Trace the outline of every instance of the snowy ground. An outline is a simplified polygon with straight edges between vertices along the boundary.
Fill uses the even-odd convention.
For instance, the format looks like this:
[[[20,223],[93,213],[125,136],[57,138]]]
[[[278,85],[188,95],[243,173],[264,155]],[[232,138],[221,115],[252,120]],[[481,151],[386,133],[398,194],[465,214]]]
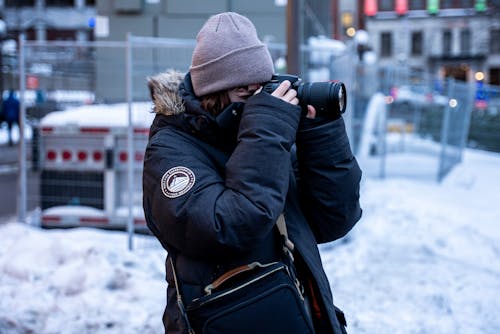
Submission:
[[[345,240],[320,246],[325,266],[333,288],[336,304],[346,312],[350,334],[365,333],[465,333],[500,333],[500,206],[497,199],[500,186],[500,154],[467,150],[463,162],[440,184],[424,176],[413,178],[391,176],[384,180],[369,177],[374,165],[361,160],[366,175],[362,187],[363,218]],[[164,305],[164,252],[154,238],[136,237],[134,252],[127,251],[127,235],[122,232],[107,232],[93,229],[43,230],[14,222],[0,223],[0,333],[55,333],[158,333],[162,331],[161,316]]]
[[[467,150],[464,163],[456,168],[441,185],[434,183],[416,182],[408,179],[366,180],[362,193],[364,217],[350,234],[349,242],[321,247],[326,270],[331,280],[337,302],[347,313],[351,333],[500,333],[500,207],[497,202],[500,182],[500,155]]]

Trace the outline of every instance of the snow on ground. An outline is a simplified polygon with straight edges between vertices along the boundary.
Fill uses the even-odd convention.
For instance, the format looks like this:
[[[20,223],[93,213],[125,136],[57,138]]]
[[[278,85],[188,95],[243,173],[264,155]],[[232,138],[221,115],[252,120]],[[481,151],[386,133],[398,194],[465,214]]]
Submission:
[[[441,185],[394,178],[383,180],[369,179],[363,184],[362,199],[364,217],[350,234],[349,242],[339,242],[321,247],[326,270],[330,277],[337,304],[346,311],[351,333],[500,333],[500,243],[500,210],[497,193],[500,188],[500,155],[467,151],[464,163],[456,168]]]
[[[69,230],[44,230],[17,223],[8,223],[0,227],[0,302],[0,333],[159,333],[162,327],[161,316],[165,300],[164,273],[163,263],[165,254],[157,243],[150,238],[141,237],[136,240],[137,250],[130,252],[127,248],[127,235],[122,232],[109,232],[85,228]]]
[[[363,218],[346,239],[321,246],[325,267],[332,284],[336,302],[346,312],[350,333],[500,333],[500,261],[500,226],[500,209],[496,192],[500,189],[500,155],[476,151],[466,151],[464,163],[456,168],[443,183],[415,181],[403,178],[365,179],[362,190]],[[0,225],[0,333],[158,333],[162,331],[161,318],[164,300],[163,262],[165,254],[156,241],[147,237],[137,237],[134,252],[127,251],[127,235],[122,232],[109,232],[90,229],[44,230],[13,222]]]
[[[361,194],[364,216],[346,239],[320,246],[325,268],[332,285],[336,304],[346,312],[350,334],[365,333],[451,333],[476,334],[500,333],[500,225],[500,207],[497,194],[500,189],[500,154],[466,150],[464,160],[440,185],[428,171],[435,171],[436,159],[405,153],[389,155],[386,180],[375,178],[377,162],[360,159],[365,173]],[[134,251],[129,251],[127,235],[123,232],[112,232],[85,228],[66,230],[45,230],[14,222],[4,222],[0,227],[0,334],[23,333],[51,334],[60,333],[162,333],[161,317],[165,300],[164,265],[165,253],[153,237],[136,236]],[[398,164],[406,164],[405,170],[422,171],[413,178],[404,177]]]

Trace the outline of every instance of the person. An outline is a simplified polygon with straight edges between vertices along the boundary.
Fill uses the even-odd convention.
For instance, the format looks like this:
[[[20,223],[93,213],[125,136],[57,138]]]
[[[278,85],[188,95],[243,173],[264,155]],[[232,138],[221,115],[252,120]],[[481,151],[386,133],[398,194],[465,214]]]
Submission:
[[[11,147],[13,145],[12,130],[14,124],[19,124],[19,120],[20,106],[19,100],[17,99],[13,90],[10,90],[7,98],[2,103],[2,112],[4,115],[4,119],[8,126],[8,142]]]
[[[259,40],[255,26],[247,17],[233,12],[224,12],[210,17],[198,33],[189,71],[186,75],[170,70],[147,79],[156,116],[152,123],[144,160],[143,179],[143,207],[148,227],[168,252],[166,264],[167,300],[163,321],[166,333],[187,333],[186,325],[176,301],[175,277],[182,290],[184,300],[191,300],[201,295],[205,286],[228,270],[253,261],[272,261],[280,256],[276,246],[281,241],[275,232],[275,224],[280,214],[284,213],[289,238],[295,244],[294,253],[297,270],[306,292],[316,333],[345,333],[345,316],[334,304],[329,282],[322,266],[318,244],[344,237],[360,218],[359,190],[361,171],[352,153],[342,117],[334,119],[316,116],[316,110],[311,106],[303,113],[295,90],[290,88],[290,81],[283,81],[271,94],[262,90],[262,84],[270,80],[274,73],[272,58],[266,46]]]

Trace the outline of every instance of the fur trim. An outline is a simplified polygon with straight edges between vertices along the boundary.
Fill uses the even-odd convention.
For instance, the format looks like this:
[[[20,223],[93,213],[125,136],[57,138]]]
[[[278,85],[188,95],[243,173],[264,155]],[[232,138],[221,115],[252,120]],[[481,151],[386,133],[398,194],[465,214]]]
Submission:
[[[174,70],[167,70],[167,71],[148,78],[148,85],[152,101],[154,105],[154,112],[158,114],[171,115],[182,113],[185,110],[183,102],[178,92],[179,84],[184,80],[184,74]]]

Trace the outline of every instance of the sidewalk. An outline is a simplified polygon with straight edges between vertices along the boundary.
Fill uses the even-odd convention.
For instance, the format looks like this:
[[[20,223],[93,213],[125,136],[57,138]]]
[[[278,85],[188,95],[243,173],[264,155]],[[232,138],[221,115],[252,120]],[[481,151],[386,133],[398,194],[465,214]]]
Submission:
[[[1,145],[0,143],[0,165],[16,163],[18,162],[18,158],[19,148],[18,143],[13,144],[15,145],[10,146],[7,144],[2,143]]]

